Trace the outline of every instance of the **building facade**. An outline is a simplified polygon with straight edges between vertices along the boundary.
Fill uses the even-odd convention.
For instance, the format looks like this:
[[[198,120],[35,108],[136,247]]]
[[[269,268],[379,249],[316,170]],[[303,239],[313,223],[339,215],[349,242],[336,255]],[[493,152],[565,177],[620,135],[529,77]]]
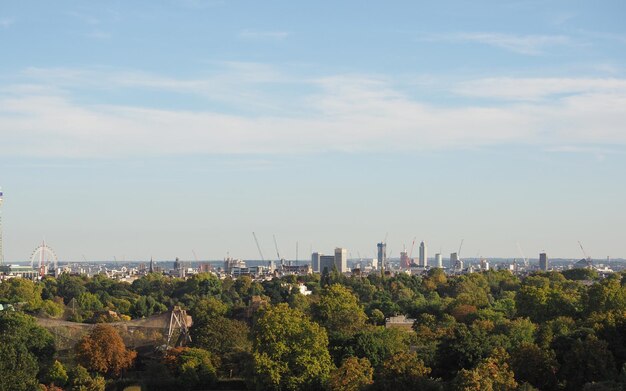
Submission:
[[[335,265],[337,269],[340,273],[344,273],[350,271],[348,270],[347,261],[347,249],[343,248],[336,248],[335,251]]]

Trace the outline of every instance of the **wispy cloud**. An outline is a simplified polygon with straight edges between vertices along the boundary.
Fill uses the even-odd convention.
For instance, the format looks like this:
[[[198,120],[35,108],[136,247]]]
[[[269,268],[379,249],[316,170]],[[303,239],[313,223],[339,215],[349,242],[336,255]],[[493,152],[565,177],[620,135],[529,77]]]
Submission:
[[[428,41],[458,43],[474,43],[483,44],[526,55],[537,55],[541,54],[547,49],[551,47],[571,44],[571,40],[568,36],[560,35],[517,35],[486,32],[462,32],[448,34],[432,35],[422,38],[423,41]]]
[[[283,40],[289,37],[290,33],[285,31],[262,31],[250,30],[246,29],[239,32],[239,38],[247,40],[272,40],[276,41]]]
[[[7,29],[13,25],[14,23],[14,19],[10,18],[0,18],[0,28]]]
[[[395,82],[385,77],[366,75],[340,75],[298,80],[304,87],[299,95],[276,100],[276,111],[246,112],[247,99],[226,98],[242,110],[220,110],[216,104],[193,109],[151,108],[140,104],[85,104],[74,88],[98,90],[108,83],[112,89],[132,91],[142,85],[149,85],[155,95],[177,90],[183,94],[196,93],[194,85],[199,83],[208,88],[219,76],[191,81],[155,75],[142,79],[133,79],[132,73],[124,73],[71,70],[31,70],[24,74],[32,76],[28,88],[7,88],[0,91],[0,154],[7,156],[53,156],[98,157],[233,153],[242,154],[259,154],[310,153],[322,151],[412,151],[469,148],[515,144],[529,144],[557,148],[564,145],[574,148],[608,145],[618,148],[626,148],[626,134],[622,125],[626,122],[626,79],[599,80],[575,79],[482,80],[465,82],[457,91],[482,89],[485,96],[502,96],[508,88],[526,90],[521,96],[535,98],[550,95],[550,99],[519,101],[517,97],[490,105],[471,103],[454,106],[437,105],[413,98],[395,87]],[[236,85],[239,95],[256,94],[257,83],[252,79]],[[52,86],[33,87],[46,71],[57,76]],[[282,79],[265,78],[267,87],[271,89]],[[86,79],[104,80],[103,84],[84,85]],[[243,76],[250,70],[240,63]],[[500,91],[496,86],[511,84]],[[228,75],[236,79],[236,72]]]
[[[626,80],[617,78],[487,78],[459,83],[454,90],[458,94],[474,97],[514,100],[543,100],[557,96],[588,94],[626,94]]]

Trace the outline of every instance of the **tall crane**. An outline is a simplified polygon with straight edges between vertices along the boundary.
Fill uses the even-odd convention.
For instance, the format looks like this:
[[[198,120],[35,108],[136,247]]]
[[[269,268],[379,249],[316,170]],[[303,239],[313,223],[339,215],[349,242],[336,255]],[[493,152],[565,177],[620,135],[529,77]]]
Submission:
[[[583,253],[585,258],[587,261],[591,261],[591,257],[589,256],[588,255],[584,249],[582,244],[579,240],[578,243]]]
[[[411,261],[412,263],[412,254],[413,252],[416,239],[416,237],[413,238],[415,239],[413,239],[410,253],[409,258]]]
[[[264,263],[264,257],[262,253],[261,248],[260,246],[256,235],[255,232],[252,232],[257,248],[261,257],[261,259]]]
[[[461,250],[463,245],[464,239],[462,239],[459,247],[458,254],[458,259],[461,259]]]
[[[528,267],[528,258],[526,258],[524,253],[518,241],[517,243],[517,247],[519,251],[522,256],[522,259],[525,267]]]
[[[279,252],[279,247],[278,249],[277,241],[275,235],[273,235],[273,238],[275,246],[277,257],[277,261],[280,261],[281,259]]]

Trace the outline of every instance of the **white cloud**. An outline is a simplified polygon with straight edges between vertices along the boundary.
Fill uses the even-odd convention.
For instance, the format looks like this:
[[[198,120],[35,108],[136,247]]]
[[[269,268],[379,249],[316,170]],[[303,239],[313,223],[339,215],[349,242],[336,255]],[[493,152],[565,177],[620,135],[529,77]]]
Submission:
[[[424,41],[458,42],[463,43],[478,43],[500,48],[521,54],[530,55],[537,55],[541,54],[549,47],[572,44],[570,38],[563,35],[518,35],[484,32],[463,32],[461,33],[434,35],[423,38]]]
[[[258,31],[245,29],[245,30],[240,31],[239,36],[240,38],[248,40],[283,40],[287,38],[291,33],[284,31]]]
[[[98,79],[97,71],[31,70],[24,73],[31,77],[31,84],[3,89],[0,94],[0,154],[6,156],[45,156],[100,157],[195,154],[304,153],[331,151],[391,152],[467,148],[516,144],[530,144],[550,148],[565,145],[577,148],[598,145],[626,146],[626,87],[623,79],[490,79],[465,82],[456,89],[462,93],[509,100],[491,105],[472,103],[452,107],[437,105],[414,99],[395,88],[392,79],[362,75],[343,75],[299,81],[311,92],[274,101],[278,109],[270,112],[261,110],[259,114],[218,110],[213,105],[195,110],[147,108],[140,105],[85,104],[72,91],[72,83],[85,88],[84,80],[99,80],[88,87],[94,90],[105,88],[128,90],[147,85],[157,94],[172,91],[188,94],[209,88],[218,77],[190,81],[156,76],[134,77],[142,74],[105,72]],[[226,98],[234,105],[247,105],[247,98],[236,99],[235,95],[246,96],[248,87],[255,94],[256,78],[234,85],[239,92]],[[33,82],[45,74],[54,75],[57,85],[39,87]],[[268,70],[268,75],[260,78],[270,83],[280,83],[281,79]],[[241,66],[243,76],[251,70]]]

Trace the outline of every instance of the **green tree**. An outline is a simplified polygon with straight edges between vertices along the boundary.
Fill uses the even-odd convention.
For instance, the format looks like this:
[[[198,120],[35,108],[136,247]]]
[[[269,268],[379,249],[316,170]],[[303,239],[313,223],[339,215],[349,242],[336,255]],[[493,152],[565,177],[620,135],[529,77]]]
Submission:
[[[377,375],[376,380],[377,387],[384,390],[391,390],[398,391],[420,389],[427,388],[428,383],[428,379],[431,369],[425,366],[423,361],[417,357],[417,353],[400,352],[390,357],[384,362]]]
[[[612,380],[616,374],[615,362],[612,353],[609,351],[607,342],[599,339],[593,335],[589,334],[585,337],[574,338],[568,337],[563,337],[559,340],[555,341],[556,345],[561,347],[557,352],[557,356],[561,365],[558,375],[561,380],[566,382],[566,390],[580,390],[585,383]]]
[[[54,351],[54,342],[51,334],[46,330],[36,324],[34,318],[23,313],[8,311],[0,311],[0,390],[32,390],[38,384],[37,376],[40,371],[45,371],[52,362]]]
[[[216,369],[211,359],[211,355],[207,350],[196,348],[177,348],[169,350],[165,359],[168,366],[181,385],[184,389],[196,389],[200,387],[204,389],[215,384],[217,380],[217,376]]]
[[[79,365],[75,366],[77,367],[72,368],[69,372],[68,376],[69,382],[68,386],[70,391],[104,391],[106,384],[104,377],[97,375],[93,377],[88,373],[87,369]]]
[[[374,371],[368,359],[366,358],[349,357],[344,361],[340,367],[331,372],[327,387],[332,391],[360,391],[368,389],[373,383],[373,373]]]
[[[193,345],[208,350],[216,359],[215,364],[219,366],[225,374],[231,372],[236,375],[242,373],[247,363],[246,359],[251,352],[252,348],[252,344],[250,338],[250,330],[247,324],[240,321],[218,316],[206,320],[200,324],[194,324],[191,330]]]
[[[523,343],[511,352],[511,358],[510,363],[516,379],[520,383],[527,382],[541,390],[553,390],[556,388],[558,381],[556,376],[559,365],[556,359],[555,353],[551,350],[545,350],[534,344],[528,343]]]
[[[68,381],[68,375],[64,366],[59,361],[55,360],[52,366],[48,370],[44,380],[46,383],[55,385],[63,387]]]
[[[335,284],[328,287],[324,288],[320,296],[319,302],[315,304],[313,311],[317,320],[326,328],[329,333],[333,333],[351,335],[363,328],[367,319],[364,310],[360,305],[356,296],[343,285]]]
[[[305,315],[299,311],[290,308],[285,303],[265,309],[258,318],[253,329],[253,339],[254,347],[253,360],[255,384],[258,389],[293,390],[316,389],[321,388],[333,367],[328,349],[328,338],[324,329],[307,319]]]
[[[0,303],[9,304],[19,304],[23,306],[22,308],[27,311],[35,311],[41,308],[42,302],[41,294],[42,290],[42,286],[34,283],[33,281],[23,278],[13,278],[0,283]]]
[[[25,346],[21,344],[17,344],[0,337],[0,391],[17,391],[36,390],[38,384],[37,375],[39,368],[35,356],[31,354]]]
[[[397,353],[409,351],[409,334],[402,330],[390,328],[378,327],[368,327],[353,336],[352,350],[352,354],[359,357],[365,357],[374,367],[378,367],[386,360]]]

